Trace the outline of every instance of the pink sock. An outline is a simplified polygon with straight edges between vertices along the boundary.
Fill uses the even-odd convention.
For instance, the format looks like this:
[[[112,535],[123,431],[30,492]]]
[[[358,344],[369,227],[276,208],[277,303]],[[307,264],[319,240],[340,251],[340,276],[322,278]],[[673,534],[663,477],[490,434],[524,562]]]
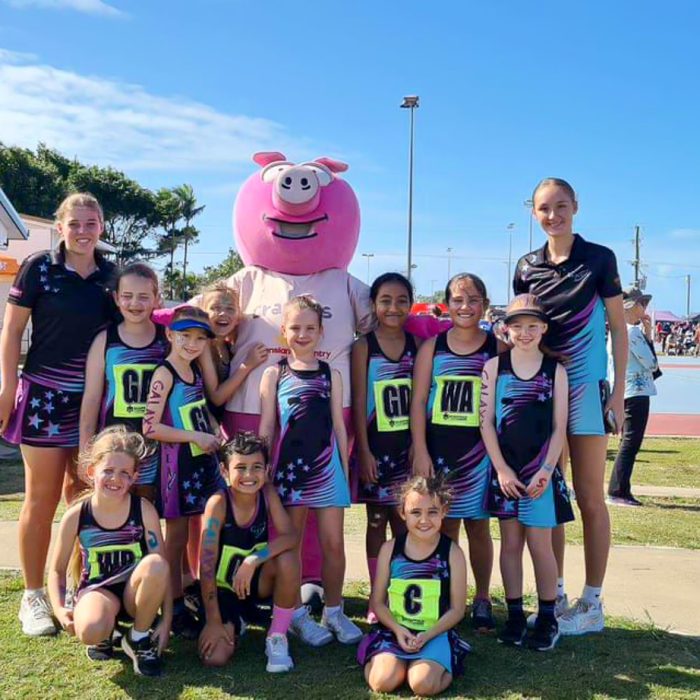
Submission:
[[[376,557],[368,557],[367,562],[369,573],[370,584],[373,584],[376,575],[376,571],[378,558]]]
[[[279,634],[286,635],[292,620],[293,614],[296,610],[293,608],[283,608],[273,605],[272,618],[270,627],[268,631],[268,636],[275,634]]]

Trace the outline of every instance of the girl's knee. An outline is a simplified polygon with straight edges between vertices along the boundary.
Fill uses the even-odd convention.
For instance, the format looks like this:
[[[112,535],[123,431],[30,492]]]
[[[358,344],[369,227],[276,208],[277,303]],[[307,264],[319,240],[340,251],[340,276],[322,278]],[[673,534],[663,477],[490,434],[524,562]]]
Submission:
[[[433,696],[441,692],[449,683],[444,670],[431,669],[428,673],[409,673],[408,682],[411,689],[416,695],[424,697]]]
[[[94,645],[98,644],[111,636],[114,626],[114,621],[105,619],[94,619],[81,624],[75,624],[76,637],[85,645]]]
[[[397,689],[405,681],[405,668],[397,659],[395,663],[390,664],[378,662],[375,658],[367,663],[365,674],[368,684],[373,692],[390,693]]]
[[[155,553],[151,553],[144,557],[139,563],[136,570],[140,575],[149,579],[155,579],[161,581],[166,581],[169,575],[169,566],[167,561],[161,554]]]
[[[275,575],[285,579],[292,579],[298,576],[300,567],[298,550],[289,550],[280,554],[273,560],[275,565]]]

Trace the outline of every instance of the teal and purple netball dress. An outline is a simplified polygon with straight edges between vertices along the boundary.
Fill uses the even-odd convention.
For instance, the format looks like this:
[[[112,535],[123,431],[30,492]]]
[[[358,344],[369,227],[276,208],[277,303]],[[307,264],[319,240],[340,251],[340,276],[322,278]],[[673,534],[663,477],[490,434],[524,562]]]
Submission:
[[[19,381],[15,405],[4,436],[9,442],[39,447],[77,448],[79,441],[79,414],[85,383],[85,371],[88,352],[95,337],[116,315],[116,309],[110,296],[108,286],[115,269],[112,263],[95,254],[96,270],[85,279],[66,264],[64,246],[54,250],[35,253],[22,263],[9,294],[8,303],[31,310],[32,333],[29,348]]]
[[[104,358],[104,389],[99,418],[99,430],[112,425],[121,424],[131,431],[138,433],[142,433],[142,421],[145,414],[151,379],[155,370],[163,361],[168,353],[169,347],[164,328],[157,325],[154,340],[144,347],[133,347],[124,342],[120,336],[118,324],[112,324],[107,328]],[[136,485],[154,485],[157,477],[159,450],[154,451],[139,467]]]
[[[411,471],[409,456],[411,437],[409,424],[413,369],[417,350],[414,337],[407,333],[403,352],[396,362],[385,355],[374,332],[370,332],[366,337],[368,355],[367,360],[367,397],[366,402],[367,432],[370,451],[377,461],[378,479],[376,483],[360,483],[358,501],[379,506],[393,506],[398,503],[397,490],[410,477]]]
[[[284,358],[279,363],[277,397],[280,431],[276,452],[274,484],[284,506],[306,506],[311,508],[346,507],[350,506],[350,494],[333,428],[331,408],[331,369],[327,363],[320,361],[317,370],[294,370]]]
[[[424,560],[412,560],[405,552],[407,533],[395,539],[390,564],[390,579],[388,591],[388,606],[396,622],[414,633],[430,630],[450,608],[450,551],[453,541],[442,533],[434,552]],[[381,625],[364,637],[358,648],[357,657],[359,664],[363,666],[374,656],[381,653],[388,653],[409,662],[421,660],[438,662],[450,673],[456,676],[463,673],[464,658],[470,650],[469,644],[460,638],[454,629],[444,632],[431,640],[415,653],[405,652],[399,645],[393,632]]]
[[[554,389],[557,365],[557,360],[544,356],[539,371],[531,378],[526,380],[518,377],[512,366],[511,351],[499,354],[495,402],[495,417],[499,446],[505,461],[517,475],[520,481],[527,485],[544,463],[554,427]],[[500,519],[516,518],[527,527],[551,528],[574,519],[568,489],[559,467],[555,466],[553,474],[547,487],[539,498],[533,499],[527,496],[519,499],[511,499],[502,492],[495,469],[491,467],[488,501],[488,510]]]
[[[86,593],[98,589],[105,589],[122,599],[125,586],[137,565],[149,552],[145,536],[141,498],[130,493],[130,507],[128,516],[123,524],[116,528],[106,528],[100,525],[93,513],[91,498],[82,503],[80,511],[77,537],[81,556],[81,575],[77,590],[77,600]]]
[[[207,499],[217,491],[227,487],[220,473],[217,455],[205,453],[194,443],[173,443],[161,442],[160,457],[160,490],[159,507],[161,516],[167,519],[203,514]],[[187,382],[180,377],[176,369],[166,360],[162,364],[173,376],[173,384],[168,396],[161,423],[181,430],[214,433],[209,420],[202,377],[196,363],[191,364],[195,380]]]
[[[433,463],[436,476],[442,474],[452,493],[452,500],[447,518],[482,519],[490,517],[485,508],[489,478],[490,463],[480,432],[480,418],[481,376],[485,363],[497,354],[497,338],[488,332],[483,343],[474,353],[462,355],[453,352],[448,345],[448,332],[443,332],[436,338],[433,360],[432,380],[427,408],[427,446]]]
[[[236,521],[233,501],[230,490],[226,489],[225,495],[226,505],[226,516],[219,533],[218,554],[216,568],[216,580],[218,601],[222,623],[231,622],[239,634],[241,617],[248,619],[255,617],[254,607],[261,601],[258,594],[258,585],[262,567],[257,568],[251,582],[250,595],[241,601],[234,591],[233,582],[240,565],[245,558],[266,548],[269,538],[267,501],[263,490],[258,492],[255,513],[247,523],[240,524]]]
[[[604,408],[607,397],[607,368],[605,300],[622,294],[615,255],[609,248],[586,241],[576,233],[569,258],[559,264],[549,261],[547,244],[521,258],[517,264],[512,287],[516,294],[529,293],[537,296],[549,320],[545,342],[550,349],[564,355],[569,382],[569,408],[568,433],[575,435],[605,435]]]

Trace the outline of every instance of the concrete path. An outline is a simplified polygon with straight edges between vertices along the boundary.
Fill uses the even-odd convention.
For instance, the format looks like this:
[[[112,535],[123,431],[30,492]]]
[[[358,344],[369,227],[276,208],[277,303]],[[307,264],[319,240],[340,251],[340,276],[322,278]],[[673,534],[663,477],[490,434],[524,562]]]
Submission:
[[[652,623],[659,628],[700,637],[700,607],[697,603],[698,584],[700,580],[700,551],[657,547],[631,546],[614,546],[611,550],[607,575],[603,594],[606,612],[611,615],[629,618],[641,622]],[[566,572],[565,585],[570,599],[579,595],[584,583],[584,554],[582,545],[568,545],[565,566]],[[347,567],[346,578],[350,580],[367,580],[368,576],[364,551],[364,542],[359,538],[347,538],[346,543]],[[535,592],[535,580],[530,559],[525,555],[525,592]],[[494,585],[502,585],[498,564],[499,542],[494,540],[495,550]],[[469,572],[470,582],[473,575]]]
[[[627,617],[638,621],[652,623],[658,627],[700,637],[700,608],[697,604],[697,592],[700,579],[700,551],[655,547],[619,546],[612,548],[604,593],[606,610],[610,615]],[[363,536],[355,535],[346,538],[347,580],[368,580]],[[579,545],[569,545],[566,556],[566,587],[570,597],[576,597],[582,589],[584,568],[583,547]],[[17,523],[0,521],[0,568],[19,569],[19,558],[17,548]],[[531,593],[535,591],[534,575],[529,559],[525,556],[525,589]],[[499,542],[495,541],[494,585],[501,585],[498,563]]]

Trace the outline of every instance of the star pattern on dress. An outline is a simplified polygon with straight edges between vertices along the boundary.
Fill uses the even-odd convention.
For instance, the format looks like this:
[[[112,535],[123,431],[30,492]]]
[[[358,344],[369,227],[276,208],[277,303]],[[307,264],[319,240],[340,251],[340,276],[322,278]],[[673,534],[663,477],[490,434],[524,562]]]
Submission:
[[[284,497],[287,492],[288,489],[282,484],[280,484],[277,489],[280,496],[280,497]]]
[[[48,414],[52,413],[54,409],[54,404],[50,401],[49,401],[44,404],[44,409]]]
[[[61,397],[61,401],[63,404],[67,404],[69,401],[69,397],[66,395],[65,395]]]
[[[185,496],[185,500],[188,504],[193,505],[196,501],[196,497],[192,494],[190,493]]]
[[[59,434],[60,430],[60,426],[49,421],[48,424],[47,428],[48,436],[51,437]]]
[[[41,406],[41,402],[38,398],[35,398],[31,399],[30,404],[32,409],[36,409],[40,407]]]
[[[38,430],[40,426],[44,421],[44,420],[40,418],[38,414],[34,414],[34,415],[30,417],[28,422],[30,426]]]
[[[302,494],[302,490],[298,490],[292,489],[290,494],[290,498],[292,503],[297,503],[301,501]]]
[[[182,485],[185,490],[189,490],[191,486],[191,481],[189,480],[185,480]]]
[[[50,390],[44,393],[44,397],[47,401],[51,401],[54,397],[56,395]]]
[[[43,273],[47,272],[48,271],[48,267],[47,263],[43,263],[39,266],[39,270]]]

